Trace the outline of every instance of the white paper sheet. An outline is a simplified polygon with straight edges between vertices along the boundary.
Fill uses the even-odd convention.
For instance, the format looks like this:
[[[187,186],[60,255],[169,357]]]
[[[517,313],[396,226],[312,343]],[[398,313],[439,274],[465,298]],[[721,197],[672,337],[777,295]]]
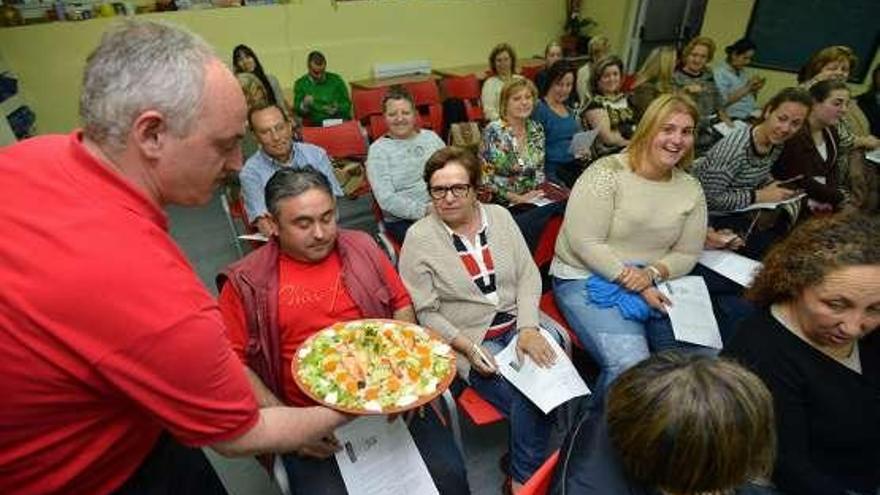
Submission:
[[[255,241],[260,242],[268,242],[269,238],[261,233],[255,233],[253,234],[238,235],[238,239],[243,240]]]
[[[543,195],[529,201],[529,203],[539,207],[553,203],[555,202],[551,199]]]
[[[878,148],[868,152],[867,151],[865,155],[866,159],[876,164],[880,164],[880,148]]]
[[[590,393],[589,389],[574,367],[567,355],[546,330],[541,329],[541,334],[550,343],[556,354],[556,362],[549,368],[542,368],[537,365],[529,358],[525,357],[520,367],[515,350],[518,336],[511,341],[509,345],[495,356],[499,372],[503,376],[546,414],[561,404],[575,397],[582,396]]]
[[[579,132],[573,135],[568,151],[573,155],[577,157],[586,154],[590,149],[598,134],[598,130],[595,129],[588,130]]]
[[[335,455],[348,495],[410,495],[414,494],[439,495],[428,470],[402,418],[398,418],[389,424],[386,416],[368,416],[353,421],[337,429],[334,433],[344,448]]]
[[[719,329],[714,315],[708,290],[702,277],[696,276],[687,276],[663,282],[658,288],[669,298],[672,303],[667,309],[676,340],[718,349],[722,349],[722,342]]]
[[[755,275],[762,266],[760,262],[749,258],[728,250],[704,250],[699,257],[698,262],[708,268],[737,283],[745,287],[750,286]]]
[[[761,209],[774,209],[781,205],[792,203],[799,201],[807,195],[803,193],[796,196],[792,197],[787,200],[778,202],[755,203],[746,207],[735,211],[736,212],[743,212]]]
[[[743,128],[748,127],[748,124],[743,121],[739,120],[733,120],[733,126],[729,126],[724,122],[719,122],[713,125],[713,128],[725,137],[734,131]]]

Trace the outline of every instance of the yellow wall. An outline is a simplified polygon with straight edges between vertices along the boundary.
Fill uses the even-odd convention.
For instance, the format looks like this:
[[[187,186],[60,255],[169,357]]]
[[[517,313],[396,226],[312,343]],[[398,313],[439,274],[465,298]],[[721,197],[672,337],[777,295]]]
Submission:
[[[707,8],[701,33],[714,39],[719,48],[714,64],[724,56],[723,48],[742,37],[746,32],[752,9],[755,0],[709,0],[707,4]],[[583,15],[593,18],[600,24],[593,30],[593,34],[604,34],[611,39],[615,53],[625,54],[627,30],[634,10],[639,0],[584,0]],[[752,69],[757,73],[767,78],[767,84],[758,97],[762,101],[768,99],[781,88],[796,84],[796,73],[759,69]],[[863,84],[852,85],[854,95],[860,94],[867,89],[869,82],[867,77]],[[876,53],[870,67],[875,67],[880,61],[880,53]]]
[[[341,2],[334,8],[330,0],[294,0],[288,5],[178,12],[144,16],[185,25],[207,39],[225,59],[231,56],[232,48],[239,43],[249,44],[256,52],[268,73],[275,74],[286,88],[290,88],[294,79],[305,72],[305,56],[311,49],[320,49],[328,56],[328,68],[348,79],[370,77],[373,63],[426,59],[435,67],[485,62],[492,46],[502,41],[509,41],[522,57],[541,54],[547,42],[561,33],[565,15],[564,0],[362,0],[349,3]],[[65,132],[77,125],[77,105],[83,61],[112,19],[96,19],[82,22],[68,22],[0,29],[0,54],[20,78],[23,95],[38,115],[39,132]]]

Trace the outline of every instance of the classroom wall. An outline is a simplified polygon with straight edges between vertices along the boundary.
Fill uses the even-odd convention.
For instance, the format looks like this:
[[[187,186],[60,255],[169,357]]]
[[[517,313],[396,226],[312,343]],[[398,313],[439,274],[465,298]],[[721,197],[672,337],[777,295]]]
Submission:
[[[712,0],[708,2],[701,34],[712,37],[718,47],[713,65],[724,58],[723,48],[743,36],[746,32],[755,0]],[[638,0],[584,0],[581,14],[594,18],[600,24],[594,29],[592,34],[604,34],[611,39],[616,53],[625,54],[628,46],[627,33],[631,17],[638,4]],[[767,78],[767,83],[759,95],[759,102],[763,103],[782,88],[796,84],[796,73],[764,69],[751,69],[756,73]],[[866,90],[870,82],[868,77],[863,83],[851,85],[854,95],[860,94]],[[872,70],[880,61],[880,53],[858,55],[863,56],[873,56],[873,61],[870,66]]]
[[[349,80],[371,76],[373,63],[427,59],[436,67],[486,62],[490,48],[502,41],[511,42],[521,58],[541,54],[547,42],[561,34],[565,17],[565,0],[366,0],[334,3],[329,0],[293,0],[289,5],[176,12],[145,15],[138,18],[158,19],[184,25],[203,36],[227,61],[235,44],[243,43],[253,47],[268,73],[274,74],[287,89],[306,69],[305,56],[313,49],[321,49],[328,58],[328,68]],[[82,22],[66,22],[0,29],[0,53],[20,79],[23,95],[37,114],[39,133],[66,132],[77,125],[77,105],[84,60],[112,19],[95,19]]]

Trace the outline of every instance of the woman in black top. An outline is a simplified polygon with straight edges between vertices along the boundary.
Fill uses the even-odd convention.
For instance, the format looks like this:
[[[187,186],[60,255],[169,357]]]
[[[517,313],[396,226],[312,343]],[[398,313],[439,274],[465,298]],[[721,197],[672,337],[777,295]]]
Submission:
[[[770,251],[747,296],[762,306],[763,310],[744,321],[723,355],[737,358],[760,376],[773,394],[777,418],[778,454],[773,480],[784,493],[802,495],[875,494],[880,486],[880,333],[874,332],[880,325],[880,219],[857,215],[837,215],[815,219],[803,225]]]

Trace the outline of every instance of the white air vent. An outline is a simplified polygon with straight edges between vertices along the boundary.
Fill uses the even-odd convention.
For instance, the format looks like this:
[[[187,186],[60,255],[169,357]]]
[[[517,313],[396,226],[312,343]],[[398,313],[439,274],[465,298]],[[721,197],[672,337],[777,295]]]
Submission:
[[[396,63],[379,63],[374,65],[374,78],[382,78],[393,77],[417,74],[431,74],[431,69],[430,62],[426,60],[416,60]]]

